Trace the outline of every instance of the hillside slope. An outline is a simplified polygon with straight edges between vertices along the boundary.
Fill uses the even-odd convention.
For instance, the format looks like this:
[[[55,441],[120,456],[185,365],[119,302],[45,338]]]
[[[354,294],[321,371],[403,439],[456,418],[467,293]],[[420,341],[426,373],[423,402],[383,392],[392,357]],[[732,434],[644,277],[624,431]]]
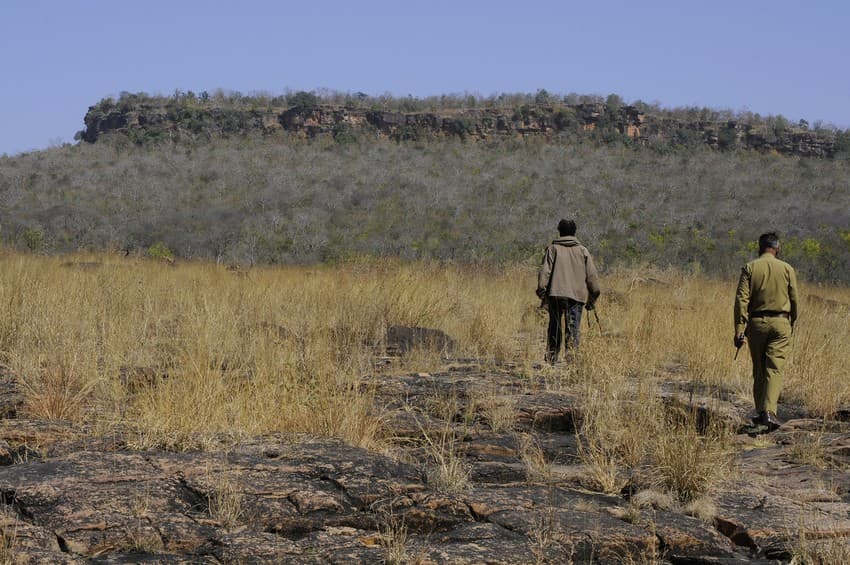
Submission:
[[[367,120],[354,128],[355,110],[341,112],[347,122],[335,122],[338,115],[312,103],[293,107],[270,121],[271,133],[244,127],[223,117],[252,114],[244,98],[226,109],[217,102],[224,126],[213,136],[207,113],[172,121],[160,109],[114,109],[129,122],[122,126],[95,120],[89,111],[87,136],[97,140],[0,159],[0,235],[5,243],[42,253],[83,249],[113,249],[145,254],[154,244],[158,253],[239,263],[299,263],[342,259],[363,254],[462,261],[536,261],[561,217],[576,217],[580,236],[605,268],[618,264],[647,263],[688,267],[727,275],[752,254],[752,241],[763,231],[778,230],[785,241],[784,253],[809,280],[850,281],[850,163],[840,151],[829,159],[741,149],[719,150],[704,142],[632,141],[601,113],[594,128],[548,129],[549,117],[531,111],[524,125],[535,124],[538,133],[490,134],[464,120],[470,111],[457,108],[454,119],[442,118],[440,129],[408,136],[386,116],[423,117],[423,113],[385,112],[377,127]],[[833,152],[843,133],[832,130],[831,136]],[[640,121],[626,106],[617,115]],[[466,122],[464,135],[445,133]],[[480,109],[476,115],[486,117],[502,110]],[[639,132],[650,131],[646,118]],[[154,126],[153,114],[165,116]]]

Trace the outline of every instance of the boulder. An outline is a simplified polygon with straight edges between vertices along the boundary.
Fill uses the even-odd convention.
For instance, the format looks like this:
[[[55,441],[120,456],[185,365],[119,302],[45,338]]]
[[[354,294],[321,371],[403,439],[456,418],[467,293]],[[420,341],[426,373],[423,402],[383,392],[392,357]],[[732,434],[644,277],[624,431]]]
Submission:
[[[444,353],[451,353],[455,348],[455,341],[441,330],[419,327],[413,327],[394,325],[387,328],[386,345],[388,353],[402,354],[414,349],[423,349],[432,350]]]

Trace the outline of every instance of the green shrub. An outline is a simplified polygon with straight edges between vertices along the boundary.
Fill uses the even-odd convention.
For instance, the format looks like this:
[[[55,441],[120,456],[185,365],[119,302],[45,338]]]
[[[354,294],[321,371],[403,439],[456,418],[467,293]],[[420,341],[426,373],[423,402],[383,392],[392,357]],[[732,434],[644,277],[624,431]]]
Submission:
[[[287,101],[290,105],[308,108],[312,108],[319,105],[319,98],[311,92],[299,91],[287,97]]]
[[[41,229],[32,227],[27,227],[23,230],[22,237],[25,247],[33,252],[41,252],[45,246],[45,237],[44,233]]]
[[[173,261],[175,257],[173,251],[161,241],[159,241],[150,246],[147,252],[149,257],[159,260]]]

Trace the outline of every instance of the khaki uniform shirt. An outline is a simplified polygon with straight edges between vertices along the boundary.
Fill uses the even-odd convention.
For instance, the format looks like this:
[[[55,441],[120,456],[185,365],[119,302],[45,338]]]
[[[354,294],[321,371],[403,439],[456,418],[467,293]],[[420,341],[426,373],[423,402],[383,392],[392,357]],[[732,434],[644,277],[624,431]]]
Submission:
[[[737,289],[734,307],[735,336],[743,333],[749,320],[750,314],[758,312],[777,313],[788,313],[792,326],[797,318],[798,286],[794,269],[788,264],[778,259],[772,253],[764,253],[757,259],[748,263],[742,270]]]

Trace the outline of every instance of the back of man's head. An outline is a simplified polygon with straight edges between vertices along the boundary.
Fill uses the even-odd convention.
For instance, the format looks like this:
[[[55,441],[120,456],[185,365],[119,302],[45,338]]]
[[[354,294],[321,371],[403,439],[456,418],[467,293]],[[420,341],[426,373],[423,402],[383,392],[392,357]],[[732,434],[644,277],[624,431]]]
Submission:
[[[574,220],[561,219],[558,225],[558,229],[560,236],[575,236],[576,232],[576,225]]]
[[[759,253],[761,254],[765,252],[769,249],[773,249],[778,250],[780,246],[779,237],[775,232],[771,232],[763,234],[759,237]]]

